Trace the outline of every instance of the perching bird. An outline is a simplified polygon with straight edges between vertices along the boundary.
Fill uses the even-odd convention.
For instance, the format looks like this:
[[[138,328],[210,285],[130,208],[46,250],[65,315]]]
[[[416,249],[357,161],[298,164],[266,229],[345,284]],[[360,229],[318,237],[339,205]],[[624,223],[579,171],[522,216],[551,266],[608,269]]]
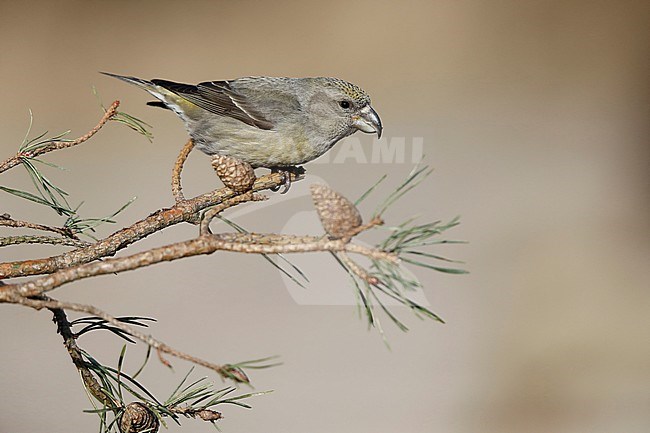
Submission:
[[[208,155],[224,155],[250,163],[254,168],[263,167],[279,170],[287,170],[321,156],[340,140],[358,130],[381,137],[382,125],[379,117],[371,106],[369,95],[357,86],[337,78],[322,78],[248,77],[225,81],[213,81],[191,85],[156,79],[149,81],[133,77],[104,73],[142,88],[159,100],[147,104],[171,109],[182,119],[196,146]]]

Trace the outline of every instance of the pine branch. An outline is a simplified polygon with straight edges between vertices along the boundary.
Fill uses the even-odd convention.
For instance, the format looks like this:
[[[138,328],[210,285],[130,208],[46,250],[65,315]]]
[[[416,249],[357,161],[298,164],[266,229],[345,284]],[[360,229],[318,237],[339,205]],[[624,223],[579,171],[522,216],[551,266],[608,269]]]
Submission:
[[[174,198],[176,203],[183,202],[185,198],[182,191],[181,176],[182,170],[185,162],[190,153],[194,148],[194,141],[191,139],[189,139],[180,152],[174,165],[172,172],[172,194]]]
[[[198,212],[209,207],[221,204],[226,200],[234,198],[238,194],[228,188],[222,188],[181,202],[169,208],[156,211],[147,217],[87,247],[52,257],[41,259],[0,263],[0,279],[51,273],[62,268],[90,262],[109,256],[144,238],[165,228],[184,222],[190,222],[194,220]],[[282,185],[283,177],[278,173],[271,173],[257,179],[251,191],[257,192],[273,188]]]
[[[16,236],[0,237],[0,247],[22,244],[46,244],[67,246],[74,247],[84,247],[89,245],[89,243],[81,240],[69,238],[62,238],[50,236],[43,236],[24,235],[20,236]]]
[[[48,226],[25,221],[16,220],[11,218],[10,214],[2,214],[0,217],[0,226],[10,227],[15,228],[26,228],[35,230],[53,232],[69,238],[76,239],[76,235],[68,228],[61,228],[52,226]]]
[[[217,364],[178,350],[140,330],[151,319],[140,317],[116,317],[94,306],[55,300],[45,294],[72,282],[112,273],[120,273],[164,262],[220,251],[261,255],[271,261],[268,256],[295,253],[330,253],[350,277],[361,308],[366,314],[369,326],[375,327],[384,335],[375,309],[382,311],[404,332],[408,329],[385,304],[386,297],[410,309],[415,315],[442,322],[441,318],[427,308],[410,299],[408,293],[422,286],[403,267],[404,263],[435,271],[459,274],[466,271],[446,265],[453,261],[427,250],[431,246],[455,242],[440,238],[442,234],[458,224],[457,218],[445,224],[438,222],[415,224],[412,219],[394,227],[384,227],[383,216],[391,206],[422,182],[431,171],[426,167],[417,167],[379,204],[370,220],[364,223],[357,205],[369,196],[385,178],[384,176],[354,203],[325,185],[313,185],[311,189],[315,207],[326,234],[322,236],[249,233],[237,224],[226,220],[238,232],[212,234],[209,223],[223,211],[241,204],[266,199],[259,192],[301,179],[300,173],[294,172],[288,180],[279,172],[257,178],[250,164],[231,159],[212,164],[226,187],[188,199],[183,196],[181,180],[183,166],[194,145],[191,140],[182,148],[172,171],[173,206],[158,211],[93,243],[81,241],[75,235],[90,232],[100,223],[109,222],[127,205],[105,218],[81,218],[68,202],[67,193],[53,183],[38,170],[37,164],[53,165],[37,158],[45,153],[75,146],[89,140],[110,120],[121,122],[151,139],[144,122],[117,110],[118,100],[108,108],[99,123],[85,135],[74,140],[65,139],[66,132],[49,138],[44,134],[32,139],[25,138],[16,155],[0,163],[0,173],[22,164],[28,172],[36,188],[35,194],[2,186],[4,191],[51,208],[67,218],[64,227],[60,228],[11,219],[8,215],[0,215],[0,226],[30,229],[54,233],[63,236],[21,235],[0,238],[0,246],[28,243],[42,243],[72,246],[74,250],[48,258],[0,263],[0,279],[30,276],[35,278],[10,284],[0,283],[0,303],[12,303],[37,310],[48,309],[53,312],[57,328],[88,392],[102,406],[91,410],[100,417],[100,432],[156,432],[167,416],[178,422],[180,417],[197,418],[214,423],[223,416],[213,408],[218,405],[231,404],[250,409],[242,400],[263,393],[253,393],[234,396],[235,387],[216,389],[203,378],[188,384],[189,372],[166,401],[160,401],[137,378],[155,349],[161,364],[172,367],[164,354],[213,370],[223,378],[239,383],[250,383],[246,370],[272,367],[271,357],[229,364]],[[143,342],[148,348],[145,360],[135,374],[129,376],[123,369],[127,345],[121,349],[116,368],[101,363],[77,345],[76,338],[98,330],[107,331],[130,343]],[[153,234],[182,222],[199,225],[199,237],[120,257],[112,257],[119,251]],[[387,236],[373,248],[354,241],[363,233],[379,227],[388,230]],[[92,315],[71,322],[67,321],[66,310],[86,313]],[[271,262],[300,285],[301,283],[277,263]],[[139,401],[127,404],[124,397],[128,393]],[[287,261],[306,280],[304,273]],[[77,333],[72,331],[75,326],[83,327]]]
[[[191,355],[174,348],[161,341],[143,333],[128,325],[123,321],[91,305],[87,305],[75,303],[63,302],[46,297],[36,298],[27,298],[23,297],[17,301],[18,304],[38,310],[45,308],[51,310],[66,310],[86,313],[100,318],[111,324],[112,326],[141,341],[153,348],[167,354],[193,363],[204,367],[214,371],[223,377],[233,379],[237,381],[237,377],[232,374],[233,367],[230,365],[221,365],[212,363]]]
[[[120,102],[114,101],[104,114],[96,126],[87,133],[80,137],[74,140],[52,140],[34,145],[25,147],[17,154],[0,163],[0,174],[22,163],[24,158],[34,158],[43,154],[57,150],[73,147],[83,143],[87,141],[95,135],[106,123],[117,115]]]

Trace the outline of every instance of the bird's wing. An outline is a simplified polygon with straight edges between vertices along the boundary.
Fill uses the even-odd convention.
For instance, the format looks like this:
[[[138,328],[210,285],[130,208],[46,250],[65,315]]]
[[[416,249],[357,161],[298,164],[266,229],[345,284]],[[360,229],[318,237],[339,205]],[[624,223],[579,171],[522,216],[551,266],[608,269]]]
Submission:
[[[234,118],[246,124],[262,129],[268,130],[273,128],[274,124],[270,121],[248,100],[247,96],[233,89],[228,81],[217,81],[201,83],[195,86],[163,80],[152,80],[153,83],[166,89],[180,96],[190,102],[212,113],[223,116]]]

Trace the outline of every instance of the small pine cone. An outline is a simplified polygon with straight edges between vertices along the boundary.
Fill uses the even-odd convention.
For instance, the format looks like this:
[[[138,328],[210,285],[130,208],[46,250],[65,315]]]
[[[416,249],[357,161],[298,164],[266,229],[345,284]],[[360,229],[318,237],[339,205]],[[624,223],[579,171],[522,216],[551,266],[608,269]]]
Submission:
[[[315,207],[325,231],[332,237],[337,238],[341,238],[350,235],[351,232],[362,224],[362,218],[354,204],[340,194],[334,191],[325,185],[315,184],[310,187],[312,197]]]
[[[119,421],[119,426],[121,433],[157,433],[160,425],[157,417],[147,406],[139,402],[134,402],[127,405]]]
[[[213,422],[223,418],[222,414],[219,412],[212,410],[208,409],[204,409],[196,413],[196,415],[202,419],[204,421],[206,421]]]
[[[249,163],[231,157],[219,155],[215,155],[212,159],[212,165],[214,169],[224,185],[236,192],[241,193],[250,190],[256,178],[253,168]]]

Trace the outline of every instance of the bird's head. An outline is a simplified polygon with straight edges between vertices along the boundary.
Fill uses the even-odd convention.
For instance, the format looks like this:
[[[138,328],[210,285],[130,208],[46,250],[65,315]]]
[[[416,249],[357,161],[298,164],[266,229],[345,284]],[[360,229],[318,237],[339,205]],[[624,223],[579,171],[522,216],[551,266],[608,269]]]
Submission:
[[[311,99],[311,108],[317,114],[322,125],[328,128],[339,139],[352,134],[358,130],[367,133],[376,133],[379,139],[382,133],[382,123],[376,111],[372,108],[370,98],[366,92],[354,84],[335,78],[318,78],[316,82],[317,90]]]

